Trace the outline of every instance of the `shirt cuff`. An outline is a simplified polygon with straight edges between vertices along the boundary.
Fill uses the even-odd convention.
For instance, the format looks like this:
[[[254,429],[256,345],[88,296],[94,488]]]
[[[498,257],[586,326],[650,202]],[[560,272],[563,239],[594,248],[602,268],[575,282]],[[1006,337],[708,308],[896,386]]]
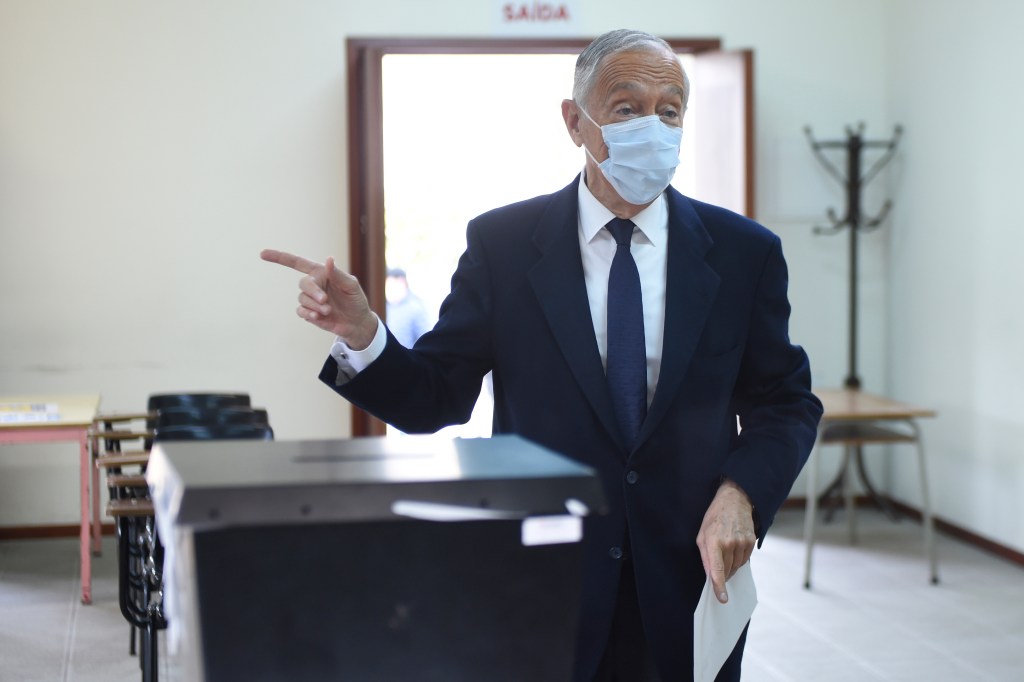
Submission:
[[[386,345],[387,335],[385,326],[377,317],[377,328],[373,339],[366,349],[360,350],[351,349],[340,337],[336,338],[330,349],[330,354],[338,364],[339,374],[349,379],[362,371],[381,355]]]

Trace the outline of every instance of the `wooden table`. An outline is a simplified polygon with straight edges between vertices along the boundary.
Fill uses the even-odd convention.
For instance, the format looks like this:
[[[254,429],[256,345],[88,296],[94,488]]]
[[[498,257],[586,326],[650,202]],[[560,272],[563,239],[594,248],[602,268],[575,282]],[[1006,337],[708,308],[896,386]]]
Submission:
[[[848,423],[881,420],[900,420],[936,417],[936,412],[931,409],[916,406],[859,390],[849,389],[815,389],[814,393],[822,402],[824,409],[823,421]]]
[[[853,493],[850,485],[851,469],[856,463],[869,493],[875,494],[864,474],[861,449],[863,445],[904,443],[915,444],[917,450],[922,494],[922,515],[924,523],[925,543],[928,556],[932,583],[938,582],[933,536],[933,524],[927,483],[924,450],[917,419],[937,416],[934,410],[853,389],[815,389],[815,393],[823,404],[824,413],[818,428],[818,436],[809,463],[805,528],[806,553],[804,586],[810,588],[811,560],[819,493],[817,480],[819,451],[822,446],[835,444],[844,446],[844,458],[838,481],[845,503],[849,533],[852,542],[855,537]]]
[[[91,466],[88,442],[88,433],[98,409],[101,396],[94,394],[70,395],[0,395],[0,444],[12,444],[58,442],[74,442],[79,444],[80,474],[80,542],[82,603],[91,604],[91,550],[98,552],[100,548],[101,532],[99,513],[99,496],[90,497],[90,490],[98,491],[98,471]],[[90,524],[90,500],[92,500],[92,519]]]

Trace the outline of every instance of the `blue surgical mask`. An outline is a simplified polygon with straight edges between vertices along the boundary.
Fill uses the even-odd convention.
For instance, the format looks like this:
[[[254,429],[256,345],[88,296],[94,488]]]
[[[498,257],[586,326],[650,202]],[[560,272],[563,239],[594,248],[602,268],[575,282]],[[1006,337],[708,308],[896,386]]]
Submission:
[[[632,204],[641,205],[651,202],[668,187],[678,166],[682,132],[682,128],[666,125],[657,114],[600,126],[605,144],[608,150],[608,158],[599,164],[584,144],[585,151],[595,162],[611,185],[624,200]],[[599,125],[581,106],[577,108],[594,124]]]

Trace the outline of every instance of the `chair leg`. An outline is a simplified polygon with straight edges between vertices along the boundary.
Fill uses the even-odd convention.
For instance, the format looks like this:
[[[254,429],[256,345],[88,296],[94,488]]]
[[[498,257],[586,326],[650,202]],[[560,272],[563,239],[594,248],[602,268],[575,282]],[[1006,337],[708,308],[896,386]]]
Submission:
[[[136,633],[137,631],[135,625],[130,625],[130,648],[129,646],[130,655],[133,656],[137,655],[136,640]]]
[[[140,640],[139,644],[140,650],[139,662],[142,682],[151,682],[150,669],[150,652],[147,639],[144,631],[141,629],[139,630]]]
[[[146,635],[149,641],[148,644],[150,651],[149,663],[150,665],[150,682],[157,682],[158,678],[158,665],[159,661],[158,650],[158,629],[155,624],[150,623],[147,627]]]
[[[818,437],[809,458],[807,477],[807,489],[805,515],[805,560],[804,583],[805,589],[810,589],[811,584],[810,580],[812,561],[812,554],[818,498],[817,488],[818,484],[818,473],[820,453],[820,442],[822,430],[819,425]]]
[[[914,433],[917,450],[922,497],[922,516],[926,554],[929,562],[930,580],[932,584],[938,584],[939,580],[937,568],[937,560],[935,544],[933,520],[927,478],[924,448],[920,430],[916,423],[912,421],[910,423]]]
[[[142,682],[158,682],[158,644],[157,640],[158,634],[158,629],[155,624],[149,623],[140,633],[142,653],[141,661],[142,665]]]

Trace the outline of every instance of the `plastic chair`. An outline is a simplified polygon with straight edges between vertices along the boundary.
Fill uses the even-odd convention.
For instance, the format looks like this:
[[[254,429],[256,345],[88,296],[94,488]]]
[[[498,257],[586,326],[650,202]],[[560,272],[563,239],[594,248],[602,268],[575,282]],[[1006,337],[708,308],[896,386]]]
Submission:
[[[158,431],[163,428],[181,425],[253,424],[264,425],[270,425],[267,410],[261,408],[241,407],[213,408],[181,407],[172,407],[159,410],[156,414],[154,430]]]
[[[155,682],[158,678],[158,632],[167,626],[163,613],[162,573],[164,549],[156,533],[153,507],[148,488],[138,483],[145,481],[141,474],[126,475],[119,472],[115,475],[123,478],[108,477],[108,481],[125,484],[112,489],[108,512],[117,519],[119,572],[119,608],[132,627],[131,642],[133,654],[136,629],[141,633],[141,649],[140,664],[143,682]],[[197,423],[160,424],[160,408],[152,419],[157,428],[152,432],[153,442],[241,439],[271,440],[273,436],[265,410],[246,409],[242,406],[226,406],[222,409],[186,407],[189,412],[175,414],[169,421],[184,421],[187,416],[196,417]],[[142,459],[139,463],[144,469],[146,459]]]
[[[939,580],[934,534],[934,525],[927,481],[925,452],[920,428],[914,418],[901,418],[878,422],[831,423],[825,418],[820,425],[817,438],[809,460],[807,480],[807,505],[805,511],[805,552],[804,589],[811,589],[812,550],[815,542],[818,499],[817,491],[820,450],[823,446],[840,445],[844,448],[839,482],[846,513],[848,538],[851,544],[857,543],[855,501],[851,482],[855,471],[854,467],[859,463],[859,449],[866,445],[894,444],[910,444],[915,446],[917,457],[922,499],[922,518],[925,552],[928,560],[929,576],[931,584],[938,584]],[[892,428],[892,423],[905,425],[905,429]]]
[[[187,407],[205,409],[220,409],[232,407],[251,407],[250,396],[246,393],[165,393],[150,395],[147,402],[147,409],[151,412],[178,407]]]

